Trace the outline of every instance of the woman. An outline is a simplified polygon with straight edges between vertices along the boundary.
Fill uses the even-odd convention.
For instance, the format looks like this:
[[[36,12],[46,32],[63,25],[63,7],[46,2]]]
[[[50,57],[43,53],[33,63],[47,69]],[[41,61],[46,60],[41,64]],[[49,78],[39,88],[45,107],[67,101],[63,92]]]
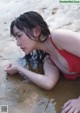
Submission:
[[[25,55],[27,55],[33,51],[35,49],[41,50],[47,52],[49,55],[49,57],[45,58],[44,63],[43,70],[44,68],[44,77],[42,74],[38,74],[30,71],[30,70],[25,69],[19,65],[16,65],[10,64],[6,67],[5,71],[10,74],[13,74],[17,72],[22,73],[25,77],[29,78],[32,82],[41,87],[47,90],[49,90],[53,88],[59,80],[60,72],[61,71],[67,79],[75,79],[78,77],[80,77],[80,41],[80,35],[77,33],[67,30],[60,29],[56,30],[52,33],[51,34],[46,23],[41,16],[37,12],[29,11],[31,12],[27,12],[21,15],[13,21],[12,20],[11,27],[11,34],[15,37],[17,42],[17,46],[18,46],[24,51]],[[65,104],[62,110],[62,113],[76,113],[80,112],[80,98],[73,100],[71,100]]]

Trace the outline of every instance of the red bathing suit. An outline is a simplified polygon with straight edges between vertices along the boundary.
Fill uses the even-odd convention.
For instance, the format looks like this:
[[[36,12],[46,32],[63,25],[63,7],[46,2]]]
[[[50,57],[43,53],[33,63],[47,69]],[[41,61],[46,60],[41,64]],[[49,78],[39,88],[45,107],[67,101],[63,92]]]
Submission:
[[[51,42],[60,54],[66,59],[69,66],[69,72],[76,72],[76,74],[64,74],[65,78],[69,79],[73,79],[74,80],[79,77],[80,77],[80,58],[79,57],[72,54],[65,50],[61,50],[56,47],[51,37],[50,38]],[[54,60],[53,62],[51,58],[50,58],[53,63],[54,63]]]

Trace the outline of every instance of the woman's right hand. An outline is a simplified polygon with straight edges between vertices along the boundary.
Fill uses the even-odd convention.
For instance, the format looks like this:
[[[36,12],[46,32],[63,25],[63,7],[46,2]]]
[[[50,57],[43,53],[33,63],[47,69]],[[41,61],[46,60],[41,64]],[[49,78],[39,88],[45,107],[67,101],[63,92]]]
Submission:
[[[8,64],[5,68],[4,70],[10,75],[12,75],[18,72],[18,65],[12,64]]]

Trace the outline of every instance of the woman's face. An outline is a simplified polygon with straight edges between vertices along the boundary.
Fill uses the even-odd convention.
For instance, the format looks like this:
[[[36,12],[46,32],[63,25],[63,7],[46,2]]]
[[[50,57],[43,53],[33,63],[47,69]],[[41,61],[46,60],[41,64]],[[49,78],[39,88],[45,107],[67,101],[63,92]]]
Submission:
[[[36,45],[36,43],[38,42],[34,41],[27,36],[24,32],[20,30],[15,26],[14,25],[13,29],[17,42],[17,46],[18,46],[23,50],[26,55],[30,53],[31,51],[35,49]]]

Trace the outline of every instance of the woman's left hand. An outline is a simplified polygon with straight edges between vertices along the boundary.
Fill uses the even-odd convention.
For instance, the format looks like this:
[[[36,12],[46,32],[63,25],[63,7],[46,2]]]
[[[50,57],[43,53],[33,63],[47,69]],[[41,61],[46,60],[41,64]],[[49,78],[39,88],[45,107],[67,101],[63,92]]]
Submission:
[[[66,102],[62,108],[62,112],[60,113],[80,113],[80,96],[79,98],[70,100]]]
[[[19,65],[15,64],[8,64],[5,68],[4,70],[10,75],[14,74],[18,72],[18,69]]]

